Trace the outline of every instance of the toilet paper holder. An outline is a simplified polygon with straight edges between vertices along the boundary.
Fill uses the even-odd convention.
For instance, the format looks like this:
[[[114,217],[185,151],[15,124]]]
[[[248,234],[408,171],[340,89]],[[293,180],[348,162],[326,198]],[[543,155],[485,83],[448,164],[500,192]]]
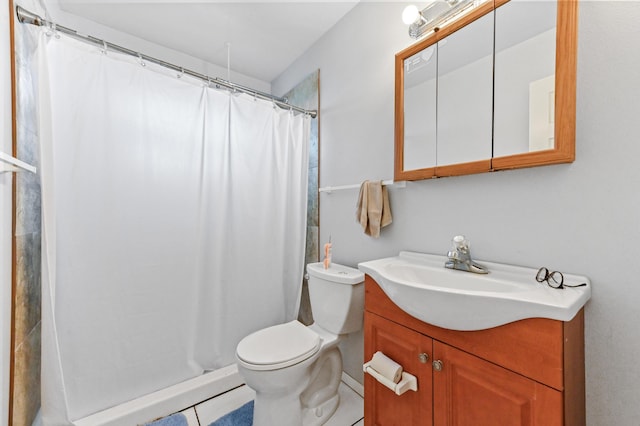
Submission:
[[[397,384],[379,373],[370,366],[371,360],[363,365],[363,371],[371,375],[380,383],[394,392],[398,396],[403,394],[409,390],[417,391],[417,378],[411,374],[404,371],[402,372],[402,376],[400,380]]]

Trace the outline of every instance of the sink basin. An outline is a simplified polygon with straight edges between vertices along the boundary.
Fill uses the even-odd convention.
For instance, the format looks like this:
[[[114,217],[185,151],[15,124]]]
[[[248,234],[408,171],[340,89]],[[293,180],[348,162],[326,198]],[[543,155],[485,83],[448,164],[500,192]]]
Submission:
[[[360,263],[357,268],[371,276],[394,303],[408,314],[427,323],[448,329],[468,331],[486,329],[529,318],[545,318],[563,321],[570,321],[591,297],[591,283],[586,277],[564,273],[564,284],[588,283],[584,287],[556,289],[535,280],[537,269],[480,261],[490,270],[489,274],[477,274],[444,268],[447,257],[443,256],[401,251],[398,256]]]

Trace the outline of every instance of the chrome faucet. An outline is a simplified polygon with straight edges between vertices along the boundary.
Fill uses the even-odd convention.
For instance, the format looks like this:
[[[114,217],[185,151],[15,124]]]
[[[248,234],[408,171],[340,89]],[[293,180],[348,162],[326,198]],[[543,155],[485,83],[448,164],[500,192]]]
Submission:
[[[463,235],[457,235],[452,240],[452,248],[448,253],[449,260],[444,264],[446,268],[470,272],[482,274],[486,274],[489,272],[486,267],[475,262],[471,258],[469,241]]]

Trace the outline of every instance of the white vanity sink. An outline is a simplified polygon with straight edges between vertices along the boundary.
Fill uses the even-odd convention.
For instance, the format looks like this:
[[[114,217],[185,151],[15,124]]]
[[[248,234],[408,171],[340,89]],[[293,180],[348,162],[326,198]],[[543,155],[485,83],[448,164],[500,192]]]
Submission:
[[[488,274],[480,274],[448,269],[443,267],[448,257],[410,252],[401,252],[398,256],[360,263],[357,268],[372,277],[395,304],[410,315],[425,322],[447,329],[471,331],[491,328],[522,319],[539,317],[565,321],[570,321],[591,297],[590,281],[585,277],[564,273],[564,283],[571,285],[586,283],[583,287],[556,289],[535,280],[537,269],[486,262],[480,262],[490,270]]]

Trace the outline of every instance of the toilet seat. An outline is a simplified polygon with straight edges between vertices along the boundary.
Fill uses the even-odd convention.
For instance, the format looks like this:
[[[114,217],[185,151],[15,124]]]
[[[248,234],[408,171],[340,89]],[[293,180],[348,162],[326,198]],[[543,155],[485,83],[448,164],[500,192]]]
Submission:
[[[273,370],[288,367],[303,361],[317,353],[321,346],[321,340],[319,335],[296,320],[290,322],[266,328],[255,332],[242,339],[237,347],[236,353],[238,360],[244,364],[246,368],[254,370]]]

